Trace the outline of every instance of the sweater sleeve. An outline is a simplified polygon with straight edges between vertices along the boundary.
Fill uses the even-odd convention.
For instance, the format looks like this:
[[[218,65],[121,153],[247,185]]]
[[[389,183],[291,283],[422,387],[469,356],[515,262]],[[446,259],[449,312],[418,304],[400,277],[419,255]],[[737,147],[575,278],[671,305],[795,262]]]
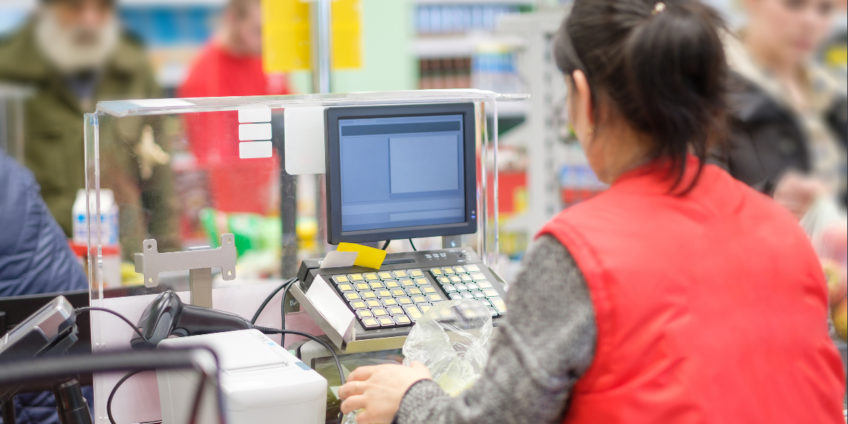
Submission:
[[[488,361],[483,374],[473,386],[456,398],[451,398],[430,379],[416,383],[405,394],[396,417],[397,424],[430,423],[559,423],[565,414],[571,390],[590,365],[593,359],[597,335],[593,308],[587,285],[574,260],[564,246],[552,237],[543,235],[528,254],[518,278],[510,287],[507,296],[507,317],[493,338]]]

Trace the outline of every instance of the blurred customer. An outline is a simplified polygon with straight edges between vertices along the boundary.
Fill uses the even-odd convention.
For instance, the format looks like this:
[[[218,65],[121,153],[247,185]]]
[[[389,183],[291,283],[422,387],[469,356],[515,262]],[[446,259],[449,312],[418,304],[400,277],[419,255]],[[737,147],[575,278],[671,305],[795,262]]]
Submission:
[[[276,95],[289,94],[284,75],[269,75],[264,72],[262,62],[262,16],[260,0],[230,0],[222,13],[220,27],[212,41],[205,47],[193,64],[186,80],[179,90],[179,97],[210,97]],[[229,112],[195,114],[186,118],[188,138],[192,150],[200,165],[209,172],[213,201],[217,209],[232,212],[266,213],[273,205],[269,198],[258,198],[255,193],[271,192],[270,185],[274,178],[277,159],[252,159],[246,162],[239,159],[238,121],[235,113]],[[228,178],[237,173],[252,180],[249,185],[240,177],[238,182]],[[242,190],[245,186],[253,187],[253,190]]]
[[[48,208],[67,236],[72,234],[72,206],[78,190],[84,188],[84,148],[83,113],[93,112],[99,100],[157,97],[159,91],[143,48],[136,40],[121,32],[113,0],[42,0],[32,18],[18,31],[0,42],[0,81],[32,87],[35,91],[25,106],[25,164],[34,174]],[[121,238],[137,250],[142,237],[147,236],[144,220],[150,219],[150,231],[155,234],[168,235],[168,167],[158,166],[149,178],[141,178],[143,164],[162,164],[159,146],[138,149],[145,121],[130,118],[120,120],[120,129],[113,120],[101,120],[101,167],[104,186],[114,185],[116,200],[121,206]]]
[[[848,111],[845,91],[825,70],[813,63],[813,56],[831,33],[834,15],[841,3],[837,0],[746,0],[745,5],[749,13],[749,22],[736,39],[727,39],[727,56],[732,70],[730,103],[731,109],[731,140],[719,159],[733,176],[762,191],[774,195],[775,199],[801,219],[815,200],[824,193],[833,193],[844,205],[846,189],[846,145],[848,141]]]
[[[0,297],[83,290],[88,287],[85,275],[70,249],[62,231],[50,214],[39,194],[38,185],[30,172],[0,150],[0,225],[3,229],[0,233]],[[55,404],[51,393],[21,394],[15,398],[18,423],[57,423]]]

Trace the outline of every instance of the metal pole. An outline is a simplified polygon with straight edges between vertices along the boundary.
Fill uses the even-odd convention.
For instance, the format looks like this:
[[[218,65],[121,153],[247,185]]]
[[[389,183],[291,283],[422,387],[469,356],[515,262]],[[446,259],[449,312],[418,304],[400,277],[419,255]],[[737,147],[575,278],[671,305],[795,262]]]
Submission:
[[[314,92],[324,94],[331,92],[331,24],[331,4],[332,0],[315,0],[313,19],[313,74],[312,83]]]

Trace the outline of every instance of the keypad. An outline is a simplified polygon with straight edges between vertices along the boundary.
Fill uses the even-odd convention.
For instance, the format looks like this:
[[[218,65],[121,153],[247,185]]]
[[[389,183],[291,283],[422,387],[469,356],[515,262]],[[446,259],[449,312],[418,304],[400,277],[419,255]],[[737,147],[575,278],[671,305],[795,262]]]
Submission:
[[[363,328],[368,329],[389,328],[410,326],[418,320],[435,304],[450,299],[469,299],[478,302],[487,309],[493,318],[506,314],[506,304],[477,264],[466,265],[438,267],[427,269],[410,269],[336,275],[330,277],[341,296],[347,301]]]

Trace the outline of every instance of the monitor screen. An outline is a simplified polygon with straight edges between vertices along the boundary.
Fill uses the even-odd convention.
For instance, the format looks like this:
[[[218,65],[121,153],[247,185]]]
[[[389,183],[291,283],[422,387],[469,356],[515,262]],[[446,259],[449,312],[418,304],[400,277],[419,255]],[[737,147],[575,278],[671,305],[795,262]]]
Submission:
[[[331,244],[341,241],[358,242],[468,233],[476,231],[476,184],[473,104],[442,105],[344,108],[332,108],[327,111],[328,157],[327,178],[329,237]]]

